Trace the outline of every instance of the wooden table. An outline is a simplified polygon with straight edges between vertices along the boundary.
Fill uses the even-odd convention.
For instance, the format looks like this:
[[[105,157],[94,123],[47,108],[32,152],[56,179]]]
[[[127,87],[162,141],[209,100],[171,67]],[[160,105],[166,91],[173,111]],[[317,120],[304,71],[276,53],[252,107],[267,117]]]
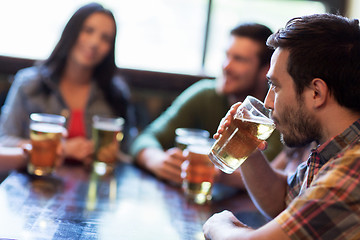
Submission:
[[[78,166],[65,166],[57,169],[55,176],[50,178],[39,178],[15,171],[10,174],[0,186],[0,238],[21,239],[109,239],[132,240],[142,239],[153,240],[198,240],[203,239],[202,225],[213,213],[228,209],[236,213],[239,219],[248,224],[256,227],[264,223],[264,219],[255,209],[246,193],[229,191],[225,188],[215,187],[214,200],[211,204],[201,206],[188,202],[180,188],[175,187],[158,180],[146,172],[132,165],[122,164],[117,167],[113,176],[99,176]]]

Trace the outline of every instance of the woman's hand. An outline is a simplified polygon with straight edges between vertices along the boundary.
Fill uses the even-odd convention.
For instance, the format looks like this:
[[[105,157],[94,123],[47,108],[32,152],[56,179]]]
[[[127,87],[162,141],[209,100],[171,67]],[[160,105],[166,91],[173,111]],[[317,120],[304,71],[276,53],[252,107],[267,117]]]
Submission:
[[[116,161],[119,153],[119,142],[116,141],[112,142],[112,143],[102,147],[97,151],[96,155],[96,159],[99,161],[107,163],[112,163]]]
[[[94,145],[92,141],[87,139],[83,137],[76,137],[74,138],[66,139],[64,145],[64,154],[65,158],[73,158],[82,162],[86,165],[91,163],[92,155],[94,152]]]

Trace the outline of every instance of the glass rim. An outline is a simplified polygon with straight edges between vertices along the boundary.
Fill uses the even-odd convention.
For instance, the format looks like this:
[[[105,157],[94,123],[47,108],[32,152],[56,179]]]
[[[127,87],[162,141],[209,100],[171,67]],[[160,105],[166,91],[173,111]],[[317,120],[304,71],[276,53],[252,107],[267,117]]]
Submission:
[[[65,124],[66,120],[66,119],[64,116],[55,114],[41,113],[31,113],[30,116],[31,121],[40,122],[50,123],[55,124]]]
[[[238,106],[237,112],[240,109],[241,105],[247,101],[256,111],[257,112],[261,115],[265,117],[273,122],[270,115],[271,114],[271,110],[266,108],[264,102],[255,97],[248,95],[239,107]],[[255,103],[260,104],[262,105],[262,109],[258,109],[258,108]],[[265,112],[265,113],[263,112],[264,110]]]
[[[176,128],[175,131],[176,136],[185,136],[196,135],[206,137],[210,137],[210,135],[209,131],[203,129],[193,128],[188,128],[182,127],[180,128]]]
[[[114,122],[121,126],[123,126],[125,123],[125,119],[123,117],[119,117],[108,115],[94,115],[92,118],[93,123],[100,121],[105,122]]]

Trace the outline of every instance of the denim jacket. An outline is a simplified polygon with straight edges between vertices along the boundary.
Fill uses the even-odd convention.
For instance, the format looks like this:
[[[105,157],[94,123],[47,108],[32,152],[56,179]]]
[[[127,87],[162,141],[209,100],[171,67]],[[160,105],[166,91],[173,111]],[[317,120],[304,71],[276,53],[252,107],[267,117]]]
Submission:
[[[68,118],[70,111],[60,93],[57,79],[51,79],[49,69],[43,67],[36,66],[20,70],[16,75],[8,94],[4,105],[2,109],[0,131],[0,144],[7,146],[16,146],[21,139],[29,139],[29,114],[36,112],[41,113],[60,114]],[[106,101],[103,93],[93,80],[92,82],[90,94],[84,113],[84,118],[87,138],[91,138],[92,116],[97,114],[112,115],[112,109]],[[121,86],[121,90],[125,97],[129,98],[130,94],[126,84],[122,81]],[[126,119],[127,125],[133,125],[134,118]]]

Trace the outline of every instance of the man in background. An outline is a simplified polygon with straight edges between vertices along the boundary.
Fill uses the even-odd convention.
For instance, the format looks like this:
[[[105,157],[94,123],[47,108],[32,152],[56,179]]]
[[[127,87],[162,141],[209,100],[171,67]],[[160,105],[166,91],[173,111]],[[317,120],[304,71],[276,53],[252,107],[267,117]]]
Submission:
[[[239,25],[231,31],[229,42],[226,52],[226,56],[222,66],[222,76],[215,80],[202,80],[194,84],[182,93],[165,112],[148,126],[132,145],[131,152],[138,164],[151,172],[160,178],[177,184],[181,183],[181,165],[185,159],[180,148],[173,148],[176,128],[197,128],[206,130],[213,134],[215,133],[221,119],[226,113],[231,105],[239,101],[243,101],[247,95],[251,95],[261,100],[265,98],[268,87],[266,77],[267,70],[268,72],[271,55],[273,51],[266,46],[266,40],[272,33],[270,29],[263,25],[252,23]],[[278,134],[275,132],[269,140],[269,148],[265,153],[269,159],[274,158],[281,149],[281,145]],[[235,173],[231,175],[218,175],[218,180],[228,182],[243,187],[241,178],[237,178],[235,182],[227,178],[233,178],[240,173]]]

